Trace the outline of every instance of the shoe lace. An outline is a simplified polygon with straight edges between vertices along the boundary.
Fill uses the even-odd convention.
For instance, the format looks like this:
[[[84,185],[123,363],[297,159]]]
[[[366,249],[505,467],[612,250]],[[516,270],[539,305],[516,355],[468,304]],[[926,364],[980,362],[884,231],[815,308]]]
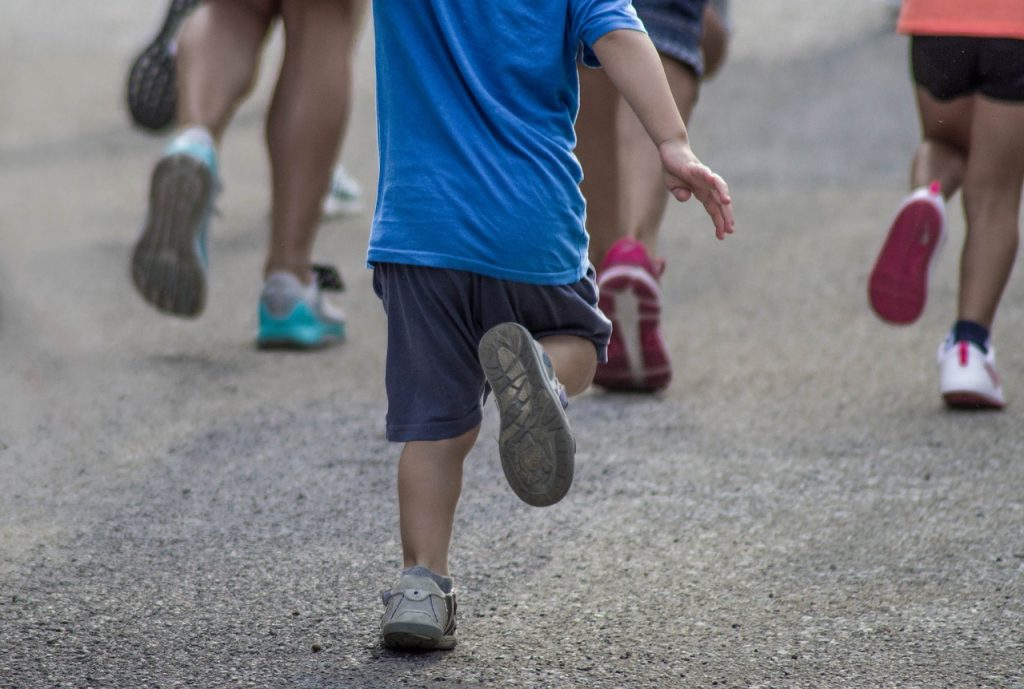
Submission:
[[[547,375],[553,386],[563,409],[566,409],[568,405],[568,395],[565,387],[557,378],[554,372],[553,365],[549,357],[539,344],[540,343],[534,343],[539,351]]]

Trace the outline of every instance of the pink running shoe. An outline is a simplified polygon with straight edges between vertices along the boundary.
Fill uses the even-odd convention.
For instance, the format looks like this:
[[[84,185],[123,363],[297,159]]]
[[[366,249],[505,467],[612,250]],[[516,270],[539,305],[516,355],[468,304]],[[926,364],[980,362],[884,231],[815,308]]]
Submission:
[[[928,186],[917,189],[903,201],[893,221],[887,237],[871,273],[868,284],[869,303],[881,320],[894,324],[910,324],[920,316],[925,307],[929,279],[932,267],[945,239],[944,204],[940,185],[937,181]]]
[[[594,383],[610,390],[627,391],[658,391],[668,386],[672,373],[667,349],[660,330],[661,294],[659,279],[664,270],[664,262],[651,259],[642,243],[632,238],[622,238],[612,245],[598,270],[599,306],[612,322],[613,329],[609,345],[607,363],[599,364]]]

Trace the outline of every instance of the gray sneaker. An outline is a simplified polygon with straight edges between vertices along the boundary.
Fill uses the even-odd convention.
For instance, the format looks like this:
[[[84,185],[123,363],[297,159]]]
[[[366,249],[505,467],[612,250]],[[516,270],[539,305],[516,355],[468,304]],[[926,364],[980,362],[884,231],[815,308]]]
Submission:
[[[494,393],[500,416],[499,454],[505,475],[514,492],[525,502],[534,506],[548,506],[562,499],[572,484],[574,469],[575,440],[565,412],[566,399],[564,389],[556,379],[549,359],[527,330],[517,323],[502,323],[487,331],[479,343],[479,358],[489,384]]]
[[[382,596],[386,608],[381,622],[382,644],[389,648],[413,650],[449,650],[456,646],[456,597],[454,591],[444,592],[425,569],[423,575],[415,573],[424,568],[415,568],[405,572],[394,589],[384,592]]]

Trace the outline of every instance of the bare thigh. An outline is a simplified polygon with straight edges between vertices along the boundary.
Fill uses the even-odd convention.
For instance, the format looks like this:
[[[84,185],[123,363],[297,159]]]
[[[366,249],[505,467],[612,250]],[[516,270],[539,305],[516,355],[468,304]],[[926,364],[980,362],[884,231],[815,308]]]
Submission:
[[[1002,189],[1012,200],[1015,207],[1019,206],[1021,185],[1024,178],[1024,102],[997,101],[980,95],[975,97],[973,124],[970,136],[970,145],[965,186],[981,186],[992,189]]]
[[[947,101],[940,101],[931,96],[924,88],[917,86],[915,90],[917,101],[923,139],[939,142],[954,149],[966,156],[970,148],[974,107],[974,97],[969,95]]]

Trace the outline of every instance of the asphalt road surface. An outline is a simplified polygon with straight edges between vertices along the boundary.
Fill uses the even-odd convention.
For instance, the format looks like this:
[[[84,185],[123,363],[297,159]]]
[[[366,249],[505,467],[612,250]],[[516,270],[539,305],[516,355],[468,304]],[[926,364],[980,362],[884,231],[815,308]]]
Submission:
[[[279,36],[270,46],[258,89],[237,117],[221,150],[225,189],[213,230],[211,296],[204,316],[188,323],[159,316],[135,295],[128,277],[128,254],[143,215],[149,172],[164,140],[130,128],[122,98],[127,63],[158,23],[163,3],[6,0],[0,34],[0,685],[3,689],[225,687],[319,688],[384,687],[1024,687],[1024,283],[1013,278],[994,331],[1009,406],[1003,413],[949,413],[940,405],[934,350],[953,318],[961,215],[951,212],[951,240],[937,267],[927,312],[914,327],[895,329],[877,323],[866,306],[866,276],[905,182],[917,134],[903,38],[893,34],[885,2],[735,1],[733,51],[720,77],[706,86],[690,129],[696,152],[732,184],[738,234],[719,244],[698,207],[674,205],[664,227],[666,331],[676,366],[675,384],[658,397],[588,393],[569,407],[579,444],[576,482],[567,499],[552,508],[532,509],[512,496],[497,462],[493,406],[468,466],[452,557],[460,593],[459,646],[454,652],[405,655],[378,647],[379,591],[390,585],[400,563],[394,481],[398,448],[383,439],[383,317],[363,263],[370,215],[323,226],[317,258],[338,263],[348,281],[349,340],[339,348],[310,354],[260,353],[252,344],[268,209],[268,172],[260,128],[280,49]],[[376,176],[371,41],[368,34],[360,50],[356,108],[344,160],[371,195]]]

